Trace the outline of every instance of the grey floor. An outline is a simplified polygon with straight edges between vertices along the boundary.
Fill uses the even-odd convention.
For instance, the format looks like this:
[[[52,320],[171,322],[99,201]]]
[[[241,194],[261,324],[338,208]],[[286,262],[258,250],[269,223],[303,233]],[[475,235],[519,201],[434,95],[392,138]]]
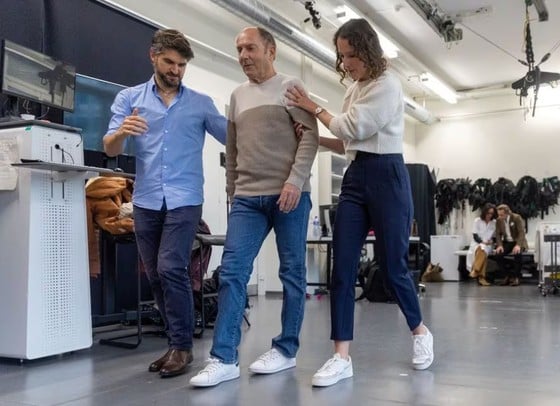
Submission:
[[[209,389],[193,389],[188,386],[187,379],[204,365],[211,343],[211,330],[195,343],[195,360],[187,376],[163,379],[147,371],[147,366],[165,350],[165,339],[147,336],[137,350],[121,349],[94,344],[91,349],[22,364],[0,358],[0,405],[264,405],[484,405],[560,405],[560,296],[541,297],[535,285],[481,288],[472,283],[448,282],[430,285],[421,300],[425,321],[434,333],[436,360],[429,371],[413,371],[410,367],[411,341],[403,318],[396,305],[359,302],[356,307],[356,338],[352,348],[354,377],[329,388],[312,388],[310,382],[313,374],[332,353],[329,335],[329,297],[308,299],[296,368],[269,376],[254,376],[247,372],[248,365],[269,347],[271,337],[278,333],[281,301],[278,297],[252,298],[251,329],[245,327],[240,350],[241,378]]]

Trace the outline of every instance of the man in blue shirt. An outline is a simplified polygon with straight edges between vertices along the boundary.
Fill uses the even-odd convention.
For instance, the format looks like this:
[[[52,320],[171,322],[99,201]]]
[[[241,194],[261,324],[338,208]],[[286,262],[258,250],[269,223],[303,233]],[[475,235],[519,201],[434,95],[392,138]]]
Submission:
[[[129,139],[134,142],[136,155],[136,182],[133,196],[136,238],[139,254],[149,279],[153,294],[165,325],[169,347],[167,353],[149,366],[149,371],[159,373],[162,378],[185,374],[187,366],[192,360],[192,341],[194,324],[193,296],[188,271],[191,249],[202,212],[203,194],[203,181],[202,152],[206,131],[224,145],[226,134],[226,119],[219,114],[210,97],[186,88],[181,82],[188,62],[194,55],[189,43],[183,34],[175,30],[158,30],[153,37],[149,55],[155,72],[148,82],[121,91],[116,97],[111,109],[113,114],[108,131],[103,140],[106,155],[115,156],[123,152]]]

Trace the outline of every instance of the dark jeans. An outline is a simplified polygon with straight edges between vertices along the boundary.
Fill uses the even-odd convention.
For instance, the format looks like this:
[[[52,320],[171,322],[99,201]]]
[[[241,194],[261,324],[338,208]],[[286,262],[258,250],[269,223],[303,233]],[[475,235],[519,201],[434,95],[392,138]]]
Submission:
[[[418,327],[422,319],[416,288],[408,268],[409,238],[413,212],[413,206],[409,176],[401,154],[387,154],[383,155],[358,152],[356,159],[352,162],[344,176],[336,214],[333,238],[333,265],[331,308],[331,339],[339,341],[353,340],[355,287],[361,250],[369,229],[373,228],[375,235],[374,254],[381,267],[387,270],[388,281],[410,330]]]
[[[203,206],[188,206],[167,210],[165,206],[159,211],[146,209],[134,206],[135,232],[139,254],[151,286],[153,295],[165,325],[170,349],[188,350],[192,348],[192,342],[194,323],[193,294],[188,269],[192,247]]]
[[[522,254],[514,255],[511,253],[516,244],[515,240],[511,242],[505,241],[502,244],[504,250],[502,254],[496,254],[494,258],[498,265],[500,269],[506,276],[511,277],[521,277],[522,260],[521,255]],[[504,256],[512,256],[513,259],[508,258],[504,258]]]

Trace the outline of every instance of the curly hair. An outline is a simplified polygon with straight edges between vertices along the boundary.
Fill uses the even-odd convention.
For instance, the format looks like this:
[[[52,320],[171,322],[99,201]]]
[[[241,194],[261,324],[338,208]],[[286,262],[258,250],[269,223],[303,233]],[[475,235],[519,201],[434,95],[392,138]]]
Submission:
[[[154,53],[158,54],[167,50],[174,50],[189,61],[194,57],[194,53],[188,40],[180,31],[173,29],[160,29],[154,33],[152,40],[151,48]]]
[[[365,19],[351,19],[342,25],[336,32],[333,38],[334,45],[337,46],[337,40],[340,38],[347,40],[354,49],[358,58],[364,62],[369,71],[369,75],[371,79],[377,79],[387,68],[387,61],[383,55],[383,51],[381,47],[377,33]],[[342,66],[343,65],[341,56],[337,52],[337,56],[335,69],[341,77],[340,83],[347,77],[347,73]]]

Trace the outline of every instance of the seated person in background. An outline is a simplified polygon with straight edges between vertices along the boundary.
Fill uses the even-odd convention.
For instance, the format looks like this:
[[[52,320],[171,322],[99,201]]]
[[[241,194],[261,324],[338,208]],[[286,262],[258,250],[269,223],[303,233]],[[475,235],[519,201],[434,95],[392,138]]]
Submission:
[[[486,279],[487,258],[493,249],[493,240],[495,236],[496,226],[496,219],[495,221],[496,210],[494,205],[490,203],[486,203],[482,208],[480,217],[476,218],[473,225],[473,240],[471,243],[467,257],[467,261],[472,260],[471,273],[468,275],[472,278],[477,278],[479,286],[488,286],[492,285]]]
[[[500,267],[506,274],[506,278],[500,285],[518,286],[521,273],[521,261],[515,261],[514,271],[508,270],[504,267],[504,255],[519,255],[528,248],[522,216],[512,212],[508,205],[502,204],[497,207],[498,217],[496,224],[496,259]]]

